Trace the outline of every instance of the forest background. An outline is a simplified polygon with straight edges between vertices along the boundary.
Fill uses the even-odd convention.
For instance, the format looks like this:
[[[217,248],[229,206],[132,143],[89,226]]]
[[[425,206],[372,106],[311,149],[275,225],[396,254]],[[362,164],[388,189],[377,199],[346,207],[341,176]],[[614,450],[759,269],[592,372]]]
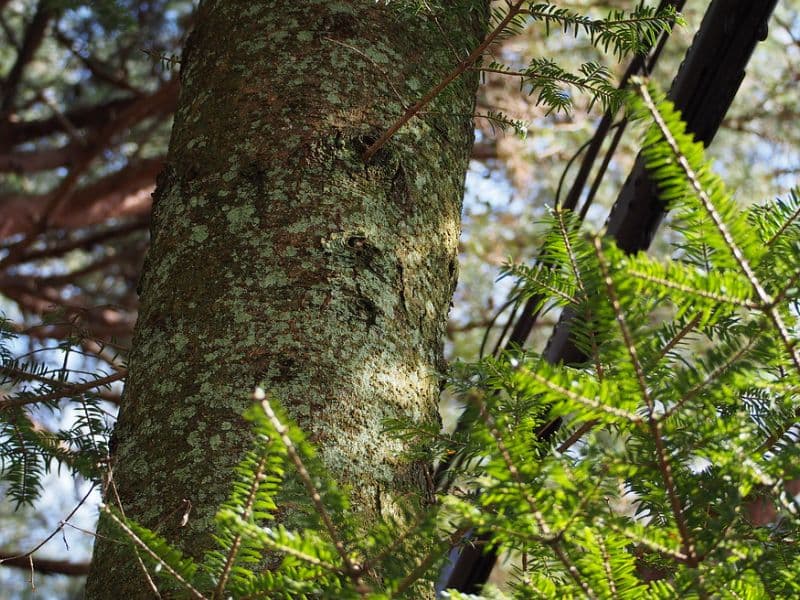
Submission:
[[[16,357],[34,357],[47,377],[67,367],[76,383],[100,373],[108,377],[104,413],[90,416],[112,423],[124,373],[125,354],[136,317],[136,285],[147,240],[150,197],[165,151],[177,96],[178,59],[195,10],[192,2],[43,2],[0,0],[0,71],[2,75],[0,143],[0,235],[3,245],[0,309],[19,336],[11,347]],[[474,360],[485,346],[490,348],[508,315],[500,312],[512,281],[496,279],[505,260],[529,261],[536,253],[544,231],[537,224],[555,199],[566,165],[590,135],[601,111],[579,98],[572,113],[547,114],[510,79],[489,75],[480,89],[478,113],[497,111],[526,122],[526,139],[498,131],[496,122],[476,118],[477,139],[467,180],[458,286],[448,329],[447,358]],[[772,20],[768,39],[756,49],[746,78],[710,151],[716,167],[743,206],[782,194],[796,183],[800,165],[797,85],[800,80],[800,3],[781,2]],[[34,506],[15,510],[16,498],[8,493],[0,508],[0,552],[6,557],[30,550],[54,531],[59,531],[37,554],[80,567],[89,559],[99,497],[87,484],[51,471]],[[506,38],[494,52],[510,61],[519,56],[550,56],[567,68],[600,56],[587,41],[531,28],[523,36]],[[34,592],[26,570],[3,565],[0,569],[0,589],[10,597],[80,597],[82,578],[68,575],[36,575]],[[592,228],[600,226],[631,166],[640,139],[635,132],[625,135],[586,219]],[[708,4],[689,1],[683,11],[687,25],[673,33],[652,79],[668,86]],[[29,415],[38,427],[51,430],[82,425],[79,409],[65,404],[59,412],[33,409]],[[627,2],[586,2],[563,3],[565,7],[606,13],[610,8],[632,8]],[[531,345],[542,345],[554,322],[550,314],[538,324]],[[667,252],[669,239],[660,235],[654,253]],[[66,527],[59,527],[78,504]],[[613,66],[618,76],[626,65]]]

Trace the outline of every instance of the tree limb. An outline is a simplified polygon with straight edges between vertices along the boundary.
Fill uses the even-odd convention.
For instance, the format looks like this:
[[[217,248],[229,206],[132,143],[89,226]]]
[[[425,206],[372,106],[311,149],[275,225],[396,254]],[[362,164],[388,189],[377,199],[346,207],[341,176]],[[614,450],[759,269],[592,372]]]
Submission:
[[[162,157],[140,161],[78,189],[50,215],[49,223],[51,228],[74,229],[100,224],[111,218],[144,217],[150,212],[151,196],[155,183],[155,178],[164,165]],[[11,194],[0,197],[0,211],[4,217],[0,227],[0,239],[22,234],[27,235],[33,234],[39,221],[53,198],[53,193],[38,195]]]
[[[83,576],[88,574],[90,565],[89,562],[76,563],[64,560],[42,559],[7,551],[0,551],[0,564],[5,566],[37,571],[42,574],[57,574],[71,576]]]
[[[23,43],[15,62],[4,82],[4,90],[0,104],[0,115],[7,116],[13,109],[19,85],[21,83],[25,67],[30,61],[41,44],[48,24],[53,15],[46,0],[41,0],[38,5],[32,21],[26,31]]]

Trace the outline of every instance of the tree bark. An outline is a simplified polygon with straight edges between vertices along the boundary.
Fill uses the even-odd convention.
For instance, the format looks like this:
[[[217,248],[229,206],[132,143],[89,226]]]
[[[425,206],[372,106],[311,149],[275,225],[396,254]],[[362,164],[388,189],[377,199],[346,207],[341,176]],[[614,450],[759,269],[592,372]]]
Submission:
[[[140,284],[141,306],[132,349],[129,376],[114,441],[113,477],[125,514],[169,539],[195,558],[211,547],[212,517],[231,489],[232,469],[250,445],[247,424],[240,418],[257,384],[272,392],[309,435],[334,479],[352,488],[353,502],[367,524],[392,510],[398,497],[423,497],[427,491],[426,465],[401,460],[404,443],[381,433],[384,418],[400,418],[419,423],[436,422],[445,322],[456,278],[457,248],[464,177],[473,139],[472,116],[477,79],[470,75],[455,82],[423,114],[401,130],[368,164],[362,160],[363,151],[416,99],[439,80],[482,35],[487,11],[476,1],[441,1],[438,19],[404,13],[382,2],[210,0],[204,2],[182,60],[182,89],[167,161],[154,197],[150,247]],[[129,548],[98,537],[87,598],[151,597],[145,580]],[[281,506],[281,518],[291,523],[291,507]],[[189,503],[192,507],[187,525],[180,523]],[[100,534],[108,534],[111,526],[101,518]]]

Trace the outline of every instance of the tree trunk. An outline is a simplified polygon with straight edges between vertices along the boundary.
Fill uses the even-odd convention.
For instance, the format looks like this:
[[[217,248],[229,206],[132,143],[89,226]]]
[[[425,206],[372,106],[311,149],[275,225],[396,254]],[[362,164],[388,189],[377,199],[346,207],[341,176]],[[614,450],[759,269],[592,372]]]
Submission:
[[[426,465],[401,461],[402,442],[381,433],[384,418],[401,418],[420,423],[436,421],[445,321],[456,279],[457,245],[464,177],[473,138],[472,113],[477,80],[472,75],[457,81],[419,118],[413,119],[366,165],[362,152],[413,102],[461,59],[457,54],[478,43],[487,13],[474,1],[428,3],[443,6],[439,19],[399,12],[393,5],[372,0],[328,1],[206,0],[182,58],[182,90],[167,161],[154,197],[151,245],[140,284],[141,306],[130,362],[130,371],[114,441],[113,478],[126,515],[155,530],[194,557],[211,547],[212,516],[229,493],[233,467],[250,445],[247,424],[240,418],[258,384],[274,394],[308,434],[335,480],[352,487],[353,501],[367,524],[393,508],[395,498],[426,494]],[[130,549],[100,539],[86,591],[89,598],[151,597]],[[291,522],[291,509],[281,506],[281,518]],[[190,505],[188,524],[180,523]],[[110,530],[101,518],[100,533]]]

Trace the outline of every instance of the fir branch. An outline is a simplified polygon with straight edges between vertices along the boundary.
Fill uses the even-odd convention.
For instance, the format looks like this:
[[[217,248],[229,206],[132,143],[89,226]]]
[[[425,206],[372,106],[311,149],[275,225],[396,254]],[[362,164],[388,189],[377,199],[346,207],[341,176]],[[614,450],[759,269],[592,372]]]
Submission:
[[[477,113],[472,116],[476,119],[485,119],[489,124],[495,134],[495,126],[504,132],[510,128],[520,138],[524,139],[527,135],[528,125],[526,121],[509,117],[498,111],[489,110],[485,113]]]
[[[105,513],[128,537],[135,545],[141,549],[158,564],[189,592],[192,596],[201,600],[211,600],[198,590],[177,571],[171,566],[156,552],[145,542],[121,519],[106,505],[101,505],[101,511]]]
[[[789,420],[787,420],[783,427],[777,431],[774,432],[759,446],[758,451],[762,453],[772,452],[775,448],[797,424],[797,419],[800,419],[800,408],[796,408],[793,412]]]
[[[698,173],[692,166],[686,156],[681,150],[677,140],[668,126],[646,85],[641,81],[638,86],[640,95],[654,123],[691,188],[705,210],[743,274],[747,277],[761,303],[761,309],[768,315],[779,335],[798,373],[800,373],[800,354],[781,315],[776,308],[774,302],[757,278],[754,271],[744,253],[736,242],[713,202]]]
[[[588,398],[543,376],[536,372],[526,369],[521,369],[520,372],[543,387],[576,403],[581,404],[589,408],[603,412],[610,416],[614,416],[625,420],[632,424],[638,424],[643,422],[642,417],[636,414],[606,404],[597,399]]]
[[[395,553],[412,535],[420,531],[426,520],[427,515],[417,515],[413,524],[398,534],[395,534],[392,543],[386,546],[378,553],[374,556],[363,561],[363,571],[369,571],[376,565]]]
[[[593,429],[596,425],[600,424],[600,420],[594,419],[583,423],[564,441],[557,447],[557,452],[564,453],[582,438],[584,434]]]
[[[586,290],[583,280],[584,279],[570,238],[571,232],[564,220],[565,210],[556,208],[553,212],[558,228],[559,233],[563,242],[565,251],[574,279],[583,299],[586,299]],[[573,224],[572,231],[576,230]]]
[[[701,314],[697,314],[673,336],[670,339],[659,351],[656,355],[651,358],[645,368],[650,368],[654,367],[662,360],[684,339],[697,327],[701,319]]]
[[[108,467],[103,492],[103,498],[110,490],[118,508],[123,519],[127,519],[122,502],[117,489],[114,479],[113,462],[108,461]],[[137,565],[154,596],[160,600],[161,596],[157,586],[153,580],[142,558],[138,547],[134,545],[133,550]],[[104,505],[99,507],[103,509]]]
[[[49,402],[67,397],[74,397],[100,387],[108,386],[111,383],[122,380],[127,375],[123,372],[116,372],[104,377],[81,383],[74,383],[66,382],[56,385],[57,391],[45,394],[37,395],[18,395],[11,398],[0,400],[0,412],[27,405],[37,403]]]
[[[546,104],[549,108],[548,113],[554,110],[569,111],[573,106],[572,98],[565,88],[576,88],[591,95],[590,109],[595,101],[599,100],[605,109],[616,113],[626,94],[611,83],[609,70],[595,63],[586,63],[580,66],[580,75],[567,72],[550,59],[534,59],[524,71],[515,71],[502,64],[494,62],[484,67],[473,67],[472,70],[482,73],[493,73],[520,78],[520,87],[529,86],[531,95],[538,90],[537,104]]]
[[[660,12],[653,8],[641,5],[631,13],[619,10],[611,12],[606,19],[595,19],[549,3],[538,3],[531,6],[523,12],[533,20],[544,22],[547,34],[554,23],[567,33],[571,30],[576,37],[581,30],[588,34],[593,45],[600,46],[605,50],[612,46],[616,55],[620,57],[627,52],[638,52],[644,50],[647,42],[652,42],[659,33],[670,30],[675,24],[684,24],[683,18],[669,5]]]
[[[787,281],[783,287],[778,291],[773,300],[774,304],[777,306],[783,303],[790,295],[791,290],[795,287],[800,279],[800,269],[798,269]]]
[[[579,298],[557,286],[561,283],[559,273],[554,273],[545,265],[540,263],[533,267],[525,265],[513,265],[503,270],[503,275],[512,275],[524,279],[526,288],[536,288],[529,292],[529,297],[536,295],[543,295],[542,292],[545,292],[551,296],[559,299],[566,305],[577,305],[581,302]],[[542,303],[546,302],[547,298],[542,298]]]
[[[241,533],[237,533],[233,539],[222,570],[218,577],[218,582],[213,593],[212,597],[214,600],[223,598],[230,573],[241,545],[242,537]],[[247,520],[252,514],[257,495],[261,482],[264,479],[268,456],[262,456],[257,464],[252,481],[242,513],[242,519]]]
[[[648,424],[656,450],[656,456],[659,467],[669,499],[675,521],[681,536],[684,551],[689,558],[690,565],[695,566],[697,562],[694,545],[684,513],[684,509],[674,481],[670,464],[667,458],[668,454],[665,446],[660,423],[655,415],[655,405],[651,396],[633,338],[626,322],[607,263],[602,251],[601,239],[595,236],[594,241],[595,251],[615,316],[634,370],[643,400],[648,408]]]
[[[599,528],[608,528],[621,535],[656,552],[663,554],[672,558],[677,562],[687,564],[689,563],[689,556],[678,550],[676,550],[643,535],[637,535],[631,531],[629,527],[624,528],[612,522],[601,521],[597,523]]]
[[[760,308],[761,305],[747,300],[743,300],[706,290],[693,287],[673,280],[665,277],[659,277],[655,275],[638,270],[634,267],[627,270],[626,274],[659,287],[666,291],[675,291],[714,301],[720,304],[728,304],[744,308],[753,309]]]
[[[390,597],[397,597],[401,596],[428,571],[435,562],[440,559],[443,551],[447,548],[453,547],[470,529],[469,527],[464,527],[456,530],[444,543],[440,544],[425,556],[407,576],[398,583]]]
[[[653,419],[654,404],[646,382],[643,368],[639,358],[634,340],[625,318],[610,272],[609,267],[602,250],[602,244],[600,236],[595,236],[593,241],[596,255],[603,279],[614,314],[625,344],[625,348],[628,354],[636,376],[642,398],[648,409],[650,419]]]
[[[775,243],[782,235],[785,232],[791,227],[795,225],[800,217],[800,198],[798,198],[797,193],[793,191],[791,195],[792,201],[796,200],[796,208],[787,218],[783,219],[780,225],[765,242],[765,246],[768,248],[772,247]]]
[[[600,552],[602,559],[602,563],[605,574],[611,593],[615,598],[618,597],[618,591],[614,579],[609,553],[601,537],[597,536],[597,540],[600,547]]]
[[[581,295],[584,305],[583,318],[585,323],[590,323],[592,315],[589,308],[587,291],[584,282],[584,277],[579,266],[579,262],[570,239],[570,234],[578,230],[579,224],[573,222],[571,227],[568,226],[564,217],[565,213],[564,209],[557,207],[553,211],[569,262],[572,273]],[[591,357],[593,361],[598,380],[603,380],[604,370],[600,358],[598,345],[593,327],[589,329],[589,339],[591,346]]]
[[[663,412],[656,420],[663,421],[669,418],[684,407],[689,402],[696,397],[698,393],[714,382],[733,365],[749,353],[754,348],[756,340],[752,338],[723,362],[715,367],[704,379],[696,384],[686,391],[678,401]]]
[[[261,388],[257,388],[254,394],[255,400],[260,401],[263,410],[278,434],[307,491],[318,514],[322,520],[340,557],[344,564],[347,575],[352,578],[357,587],[363,585],[361,580],[363,569],[352,561],[346,550],[337,530],[326,508],[322,502],[321,496],[313,482],[310,475],[285,427],[275,413]]]
[[[280,543],[273,539],[271,539],[264,544],[270,549],[297,558],[302,561],[330,572],[334,573],[345,574],[342,569],[332,564],[322,560],[317,557],[301,551],[291,546]]]
[[[290,545],[281,543],[278,539],[281,534],[270,528],[257,528],[259,535],[257,535],[258,541],[270,551],[274,551],[297,558],[301,561],[335,574],[346,574],[341,568],[308,553],[302,551]],[[239,530],[243,533],[251,527],[251,523],[244,520],[238,515],[231,512],[227,515],[235,522],[235,529]],[[256,530],[251,532],[255,534]]]
[[[562,547],[560,535],[555,535],[546,522],[535,498],[529,493],[525,491],[525,483],[521,475],[485,402],[478,395],[474,395],[472,400],[478,404],[479,414],[499,450],[503,461],[508,469],[509,474],[519,487],[520,492],[532,511],[532,515],[543,538],[545,543],[553,552],[566,569],[571,578],[588,597],[593,599],[597,597],[587,581],[585,581],[576,567]]]

